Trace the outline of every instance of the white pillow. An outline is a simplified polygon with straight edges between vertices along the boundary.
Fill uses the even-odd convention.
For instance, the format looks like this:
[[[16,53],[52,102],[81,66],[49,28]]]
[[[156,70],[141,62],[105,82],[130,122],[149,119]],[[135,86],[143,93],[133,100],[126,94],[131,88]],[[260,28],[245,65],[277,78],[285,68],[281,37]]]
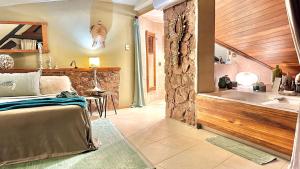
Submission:
[[[68,76],[41,76],[40,83],[40,90],[42,95],[54,94],[58,94],[62,92],[63,91],[72,91],[71,82]]]
[[[41,74],[40,70],[39,72],[21,73],[11,73],[13,74],[7,73],[0,73],[0,97],[6,97],[25,96],[35,96],[40,95],[40,89],[39,82]]]

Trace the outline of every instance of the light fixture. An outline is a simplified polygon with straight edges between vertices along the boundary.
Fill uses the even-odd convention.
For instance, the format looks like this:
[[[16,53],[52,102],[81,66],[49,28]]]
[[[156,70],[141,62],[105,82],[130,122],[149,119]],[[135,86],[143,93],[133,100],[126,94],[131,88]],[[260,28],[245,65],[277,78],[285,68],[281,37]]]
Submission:
[[[100,61],[99,57],[89,57],[89,64],[91,68],[96,68],[100,66]]]
[[[98,57],[90,57],[89,60],[89,64],[92,69],[93,67],[94,79],[93,81],[94,85],[94,89],[91,91],[102,91],[101,88],[98,87],[97,73],[97,69],[100,65],[100,58]]]
[[[236,75],[236,80],[238,83],[239,84],[243,86],[247,86],[249,87],[253,85],[254,83],[258,82],[259,79],[257,75],[253,73],[249,72],[241,72]]]

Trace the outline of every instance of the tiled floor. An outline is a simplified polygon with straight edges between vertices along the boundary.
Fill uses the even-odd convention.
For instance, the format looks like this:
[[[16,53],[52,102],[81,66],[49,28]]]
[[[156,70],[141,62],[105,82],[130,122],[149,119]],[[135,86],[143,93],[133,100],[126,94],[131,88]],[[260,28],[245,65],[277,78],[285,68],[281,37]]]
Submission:
[[[127,138],[127,139],[141,151],[147,159],[159,169],[286,169],[288,165],[287,161],[279,158],[278,160],[269,164],[262,166],[228,152],[205,141],[207,137],[216,136],[212,133],[204,130],[199,130],[174,120],[165,118],[165,106],[163,102],[157,102],[143,108],[131,108],[119,110],[117,116],[113,115],[113,112],[109,112],[108,118],[112,120],[112,121]]]

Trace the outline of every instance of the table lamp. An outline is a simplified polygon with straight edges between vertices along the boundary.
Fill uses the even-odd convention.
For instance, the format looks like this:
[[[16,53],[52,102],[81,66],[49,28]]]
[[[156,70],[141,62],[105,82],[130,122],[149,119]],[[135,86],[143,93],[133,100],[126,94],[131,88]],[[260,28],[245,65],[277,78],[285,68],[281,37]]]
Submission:
[[[89,60],[89,64],[92,69],[93,67],[94,72],[93,70],[94,76],[94,87],[95,85],[94,89],[91,90],[94,91],[101,91],[101,90],[98,86],[97,73],[97,69],[100,65],[100,61],[99,57],[90,57]]]

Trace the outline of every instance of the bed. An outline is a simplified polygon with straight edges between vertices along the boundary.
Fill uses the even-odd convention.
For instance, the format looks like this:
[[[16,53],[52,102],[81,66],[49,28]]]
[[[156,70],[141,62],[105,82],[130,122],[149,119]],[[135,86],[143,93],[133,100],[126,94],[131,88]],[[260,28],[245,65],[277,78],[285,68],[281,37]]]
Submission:
[[[97,144],[92,140],[91,126],[88,114],[85,109],[77,105],[66,105],[60,106],[53,106],[33,107],[0,111],[0,166],[4,165],[24,162],[62,156],[75,154],[92,151],[97,149]],[[44,98],[48,98],[55,97],[52,95],[44,95],[46,96],[22,97],[5,97],[0,98],[0,103],[5,103],[31,99]]]

